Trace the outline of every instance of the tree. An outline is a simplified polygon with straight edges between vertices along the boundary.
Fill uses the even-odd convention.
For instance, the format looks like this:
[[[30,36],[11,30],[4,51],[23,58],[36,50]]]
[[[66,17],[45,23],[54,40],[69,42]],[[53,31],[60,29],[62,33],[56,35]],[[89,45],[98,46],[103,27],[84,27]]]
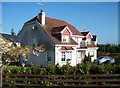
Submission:
[[[83,63],[91,62],[91,57],[89,52],[87,57],[86,54],[84,60],[83,58]]]
[[[40,53],[45,51],[45,50],[42,45],[40,46],[33,46],[35,47],[26,46],[22,47],[24,46],[17,46],[14,42],[11,47],[10,43],[12,43],[6,40],[3,40],[1,36],[0,37],[0,57],[1,61],[0,66],[0,87],[2,87],[2,70],[4,67],[2,66],[7,65],[7,62],[11,61],[9,62],[14,61],[19,61],[20,60],[20,56],[19,58],[20,54],[24,54],[26,56],[30,53],[32,53],[36,55],[39,55]]]
[[[9,43],[7,43],[3,45],[1,49],[2,51],[2,64],[4,65],[9,63],[6,62],[15,62],[20,60],[19,55],[21,54],[28,55],[30,52],[30,47],[26,46],[24,47],[20,46],[16,46],[12,45],[14,46],[9,46]]]
[[[17,45],[13,43],[10,47],[9,43],[11,42],[7,41],[3,44],[0,44],[1,48],[0,46],[0,50],[2,54],[1,60],[2,58],[2,64],[4,65],[5,64],[9,64],[9,62],[18,62],[20,59],[20,54],[22,54],[26,57],[28,57],[29,54],[33,53],[33,54],[38,56],[40,53],[45,51],[45,50],[42,45],[38,46],[37,45],[33,47],[29,46],[23,46],[25,47],[21,46],[15,46]],[[26,58],[24,59],[29,59],[27,58]]]

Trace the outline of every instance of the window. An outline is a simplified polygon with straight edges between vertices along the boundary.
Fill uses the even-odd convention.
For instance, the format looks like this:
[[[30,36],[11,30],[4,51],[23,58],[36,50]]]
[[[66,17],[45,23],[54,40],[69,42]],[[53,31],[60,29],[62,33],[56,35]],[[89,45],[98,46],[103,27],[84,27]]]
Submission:
[[[72,59],[72,52],[67,52],[67,59]]]
[[[86,41],[86,45],[87,47],[90,43],[90,41]]]
[[[66,57],[65,52],[62,52],[62,56],[61,61],[65,61]]]
[[[69,42],[69,36],[65,35],[62,36],[62,41],[65,42]]]
[[[72,58],[72,52],[62,52],[62,56],[61,61],[66,61],[66,59],[67,59],[71,60]]]
[[[31,44],[34,45],[32,46],[36,45],[37,41],[36,43],[36,37],[34,36],[33,35],[31,43],[32,42]]]
[[[47,61],[51,61],[51,52],[47,52]]]
[[[75,37],[75,40],[78,44],[78,39],[79,38]]]
[[[36,44],[36,39],[37,38],[33,37],[33,44]]]

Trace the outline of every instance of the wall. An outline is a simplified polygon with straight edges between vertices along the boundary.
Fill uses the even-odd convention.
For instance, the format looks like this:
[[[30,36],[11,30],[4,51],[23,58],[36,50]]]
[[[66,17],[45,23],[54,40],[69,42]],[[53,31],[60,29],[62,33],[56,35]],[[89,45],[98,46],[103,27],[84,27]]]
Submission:
[[[39,65],[37,64],[45,66],[47,63],[46,59],[47,60],[46,52],[49,51],[51,51],[51,64],[55,65],[54,55],[55,57],[54,52],[54,44],[53,43],[43,30],[39,25],[34,22],[28,25],[23,27],[22,31],[19,36],[21,37],[21,43],[23,46],[28,45],[32,46],[33,44],[33,37],[35,37],[36,41],[37,44],[38,42],[41,46],[42,44],[45,49],[45,52],[42,53],[38,56],[36,56],[32,54],[30,56],[30,62],[34,63],[32,64],[36,64]],[[32,29],[33,26],[37,26],[37,29]]]
[[[78,43],[79,45],[78,47],[80,47],[80,43],[81,43],[82,39],[81,37],[73,37],[72,35],[72,39]],[[78,41],[75,39],[78,38]]]

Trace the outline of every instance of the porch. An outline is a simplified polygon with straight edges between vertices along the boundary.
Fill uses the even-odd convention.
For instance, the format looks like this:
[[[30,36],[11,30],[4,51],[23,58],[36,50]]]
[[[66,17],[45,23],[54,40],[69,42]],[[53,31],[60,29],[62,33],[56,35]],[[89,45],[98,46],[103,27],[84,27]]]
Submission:
[[[84,49],[77,49],[76,54],[76,62],[77,60],[76,64],[82,63],[83,59],[84,60],[86,53],[87,48],[82,48]]]

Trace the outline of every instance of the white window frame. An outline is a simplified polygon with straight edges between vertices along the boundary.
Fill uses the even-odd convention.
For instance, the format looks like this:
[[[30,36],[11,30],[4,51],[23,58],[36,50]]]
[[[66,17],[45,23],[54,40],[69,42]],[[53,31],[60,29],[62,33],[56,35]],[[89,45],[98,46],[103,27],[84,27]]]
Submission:
[[[67,61],[67,59],[73,60],[72,59],[72,51],[69,51],[65,52],[61,52],[61,61]]]
[[[65,53],[67,53],[67,59],[72,59],[72,52],[70,51]]]
[[[78,37],[75,37],[75,40],[78,44],[78,39],[79,41]]]
[[[62,42],[69,42],[69,35],[62,35]]]
[[[61,61],[66,61],[66,53],[65,52],[61,52]]]

